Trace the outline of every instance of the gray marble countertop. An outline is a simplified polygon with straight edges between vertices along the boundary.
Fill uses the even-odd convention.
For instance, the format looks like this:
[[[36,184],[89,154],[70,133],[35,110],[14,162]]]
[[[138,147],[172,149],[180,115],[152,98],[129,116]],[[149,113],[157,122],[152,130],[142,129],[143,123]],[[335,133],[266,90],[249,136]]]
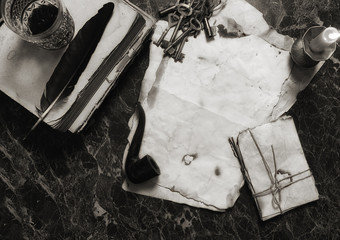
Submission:
[[[265,222],[261,221],[250,191],[246,185],[241,189],[240,197],[232,208],[223,213],[219,213],[126,192],[122,190],[121,185],[125,177],[122,171],[122,158],[129,131],[128,121],[134,110],[144,73],[148,65],[148,46],[145,46],[132,64],[122,76],[119,85],[110,93],[91,119],[86,128],[80,134],[60,133],[42,123],[25,142],[21,140],[36,121],[34,116],[0,91],[0,205],[0,239],[158,239],[340,239],[340,194],[339,190],[340,158],[340,54],[339,47],[331,59],[327,60],[323,66],[305,90],[298,95],[298,100],[289,112],[294,119],[307,161],[313,173],[320,196],[319,200],[300,207]],[[263,13],[268,23],[279,32],[295,38],[299,37],[311,26],[317,25],[332,26],[340,29],[340,2],[336,0],[247,0]],[[135,4],[157,18],[158,10],[167,6],[170,1],[160,0],[132,0]]]

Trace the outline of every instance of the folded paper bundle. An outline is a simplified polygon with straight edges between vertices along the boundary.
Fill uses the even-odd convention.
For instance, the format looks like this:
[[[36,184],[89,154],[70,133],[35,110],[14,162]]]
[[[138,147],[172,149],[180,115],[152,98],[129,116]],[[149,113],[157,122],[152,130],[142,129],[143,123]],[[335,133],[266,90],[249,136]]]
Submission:
[[[112,87],[114,87],[121,73],[141,48],[142,44],[154,27],[155,19],[128,1],[122,0],[114,0],[110,1],[104,0],[93,1],[87,0],[64,0],[66,6],[74,20],[76,36],[68,48],[52,51],[45,50],[22,40],[5,26],[1,26],[0,32],[0,89],[40,119],[47,110],[44,121],[56,129],[63,131],[79,132],[84,127],[91,116],[101,103]],[[86,57],[78,56],[74,59],[69,57],[91,51]],[[92,29],[98,33],[85,33],[88,29]],[[112,2],[114,6],[112,15],[107,6],[112,7]],[[71,83],[62,93],[65,83]],[[86,34],[89,35],[90,42],[86,40]],[[74,78],[66,77],[67,73]],[[96,24],[101,26],[93,29]],[[90,50],[89,43],[94,48]],[[58,86],[61,81],[64,85]],[[55,102],[56,97],[61,97]],[[85,30],[80,33],[80,29]],[[84,59],[84,63],[79,62]]]
[[[240,131],[257,126],[276,119],[292,106],[298,93],[303,87],[299,83],[308,83],[319,69],[319,65],[307,71],[296,68],[290,57],[289,50],[293,40],[276,32],[266,24],[260,12],[243,0],[229,0],[226,6],[213,14],[210,20],[210,25],[215,25],[219,30],[213,40],[207,40],[204,34],[200,34],[195,38],[189,38],[183,49],[185,56],[182,63],[176,62],[171,58],[164,56],[163,49],[151,43],[150,62],[143,81],[139,100],[144,108],[146,117],[145,131],[140,150],[140,158],[149,154],[157,163],[161,172],[159,176],[141,184],[134,184],[128,181],[124,181],[123,188],[128,191],[169,200],[194,206],[219,211],[232,207],[239,195],[239,190],[243,184],[243,177],[239,164],[228,145],[228,137],[237,135]],[[157,42],[167,25],[166,21],[158,21],[156,26],[152,41]],[[132,130],[129,139],[133,136],[138,120],[134,115],[130,121]],[[240,34],[230,34],[233,25]]]
[[[315,186],[314,178],[305,158],[295,127],[293,119],[284,117],[274,122],[268,123],[258,127],[244,131],[237,137],[237,143],[232,142],[235,153],[240,162],[249,187],[252,192],[261,216],[261,220],[266,220],[281,214],[299,206],[318,199],[318,192]]]

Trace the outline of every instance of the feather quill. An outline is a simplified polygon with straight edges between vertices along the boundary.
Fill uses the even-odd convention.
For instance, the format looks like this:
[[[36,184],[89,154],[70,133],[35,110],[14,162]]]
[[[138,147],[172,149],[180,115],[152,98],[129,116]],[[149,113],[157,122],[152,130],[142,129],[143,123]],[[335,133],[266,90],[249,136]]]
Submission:
[[[86,22],[69,45],[55,69],[46,85],[45,89],[40,102],[40,112],[45,113],[53,105],[58,101],[59,101],[70,95],[81,74],[86,67],[99,42],[108,22],[111,18],[114,7],[114,3],[110,2],[102,7],[95,16]]]
[[[32,127],[24,139],[25,140],[34,129],[38,126],[40,122],[44,120],[56,103],[60,100],[66,97],[71,93],[81,74],[86,67],[101,38],[102,35],[112,15],[114,7],[114,3],[110,2],[102,7],[95,16],[86,22],[69,45],[55,69],[46,85],[45,90],[40,102],[40,116],[37,122]]]

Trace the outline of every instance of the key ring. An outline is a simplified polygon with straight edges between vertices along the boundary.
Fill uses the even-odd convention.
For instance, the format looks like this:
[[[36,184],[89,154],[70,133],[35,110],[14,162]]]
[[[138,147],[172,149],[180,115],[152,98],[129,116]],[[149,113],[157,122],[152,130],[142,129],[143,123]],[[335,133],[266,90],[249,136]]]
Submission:
[[[193,17],[189,20],[190,26],[189,28],[192,28],[193,31],[197,31],[202,30],[202,26],[200,21],[195,17]]]
[[[185,16],[186,16],[186,17],[191,15],[193,10],[189,5],[185,4],[179,4],[177,7],[177,11],[180,15]]]

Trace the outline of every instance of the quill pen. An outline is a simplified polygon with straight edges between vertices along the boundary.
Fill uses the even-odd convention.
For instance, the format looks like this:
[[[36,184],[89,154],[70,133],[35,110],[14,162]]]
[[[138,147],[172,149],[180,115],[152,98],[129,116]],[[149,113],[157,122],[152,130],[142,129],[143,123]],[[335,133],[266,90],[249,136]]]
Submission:
[[[60,100],[68,96],[72,91],[80,76],[86,67],[101,37],[112,14],[114,4],[111,2],[106,4],[99,10],[97,14],[87,21],[85,25],[79,31],[60,60],[53,73],[46,85],[45,90],[40,102],[40,109],[43,113],[58,96],[61,91],[62,93],[58,100]]]
[[[111,1],[102,7],[95,16],[86,22],[69,45],[55,69],[46,85],[45,90],[40,103],[40,110],[41,114],[39,119],[30,130],[26,137],[37,127],[40,122],[44,120],[56,103],[63,98],[67,97],[71,93],[81,74],[86,67],[104,31],[106,26],[112,15],[114,4]]]

